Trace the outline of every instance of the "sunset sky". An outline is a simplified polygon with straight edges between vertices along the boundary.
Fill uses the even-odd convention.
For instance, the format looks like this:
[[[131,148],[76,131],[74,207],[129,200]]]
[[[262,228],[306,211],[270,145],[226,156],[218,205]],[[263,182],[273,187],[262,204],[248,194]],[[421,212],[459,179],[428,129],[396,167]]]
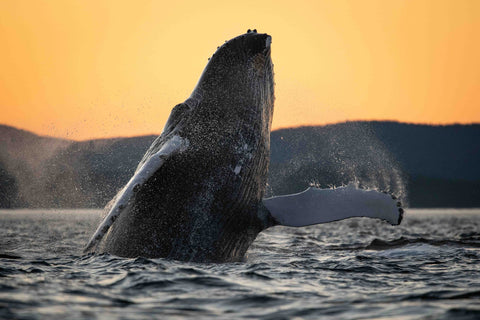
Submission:
[[[275,65],[276,95],[273,129],[300,125],[333,123],[348,120],[396,120],[404,122],[439,124],[480,122],[480,1],[453,0],[305,1],[151,1],[17,0],[0,2],[0,122],[40,134],[80,140],[93,138],[160,133],[172,108],[189,96],[210,56],[224,41],[243,33],[249,28],[273,35],[272,58]]]

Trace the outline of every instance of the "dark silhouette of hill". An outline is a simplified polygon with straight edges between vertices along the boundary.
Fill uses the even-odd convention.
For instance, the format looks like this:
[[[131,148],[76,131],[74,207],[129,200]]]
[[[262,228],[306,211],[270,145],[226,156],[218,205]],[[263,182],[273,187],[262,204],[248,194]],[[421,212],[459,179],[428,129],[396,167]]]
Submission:
[[[392,122],[371,122],[369,124],[377,137],[384,143],[403,166],[405,171],[414,176],[426,176],[444,179],[462,179],[471,181],[480,180],[480,124],[437,126],[407,124]]]
[[[311,184],[326,187],[355,182],[363,186],[388,191],[402,198],[407,199],[412,207],[480,207],[480,125],[463,125],[433,126],[374,121],[370,122],[348,122],[325,126],[291,128],[274,131],[271,135],[271,163],[268,194],[282,194],[300,191]],[[39,136],[23,130],[0,125],[0,207],[103,207],[132,175],[139,161],[156,136],[92,140],[80,142]]]

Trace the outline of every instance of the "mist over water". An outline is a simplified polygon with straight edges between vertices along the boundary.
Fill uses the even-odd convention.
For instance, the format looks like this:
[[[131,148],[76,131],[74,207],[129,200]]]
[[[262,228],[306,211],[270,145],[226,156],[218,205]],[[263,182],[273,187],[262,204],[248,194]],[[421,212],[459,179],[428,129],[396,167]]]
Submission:
[[[254,318],[271,319],[478,319],[480,315],[480,210],[467,210],[409,210],[402,225],[394,227],[380,221],[359,218],[303,228],[275,227],[259,234],[243,262],[218,264],[181,262],[163,259],[129,259],[108,255],[82,255],[82,249],[101,216],[101,210],[30,210],[0,211],[0,319],[92,319],[96,318],[131,319],[171,318],[224,319]]]
[[[2,206],[15,206],[23,207],[34,206],[40,203],[47,194],[45,191],[48,172],[48,168],[46,164],[52,161],[60,151],[66,148],[72,143],[68,140],[39,137],[22,130],[13,130],[9,127],[0,125],[0,142],[1,148],[0,155],[1,187],[3,189],[0,195],[7,200],[2,199]]]
[[[154,137],[148,136],[133,138],[103,139],[81,142],[38,136],[28,132],[0,125],[0,181],[0,207],[59,208],[91,207],[96,208],[103,207],[133,174],[135,168]]]

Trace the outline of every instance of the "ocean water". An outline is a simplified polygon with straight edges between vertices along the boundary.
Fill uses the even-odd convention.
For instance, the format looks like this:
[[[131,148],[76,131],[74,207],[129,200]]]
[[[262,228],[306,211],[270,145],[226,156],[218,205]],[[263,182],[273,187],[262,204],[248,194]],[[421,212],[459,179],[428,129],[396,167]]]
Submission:
[[[243,318],[278,319],[480,319],[480,210],[442,210],[408,210],[402,226],[394,227],[380,221],[359,218],[304,228],[275,227],[260,234],[243,262],[219,264],[178,262],[161,259],[128,259],[107,255],[83,255],[81,251],[100,218],[100,210],[0,210],[0,319],[150,319],[154,318],[237,319]]]

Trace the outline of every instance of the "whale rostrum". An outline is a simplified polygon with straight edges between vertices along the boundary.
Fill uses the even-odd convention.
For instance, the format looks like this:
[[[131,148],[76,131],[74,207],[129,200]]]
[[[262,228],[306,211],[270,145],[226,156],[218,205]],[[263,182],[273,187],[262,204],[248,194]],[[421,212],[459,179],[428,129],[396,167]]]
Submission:
[[[361,216],[382,219],[394,225],[401,222],[403,210],[390,195],[372,190],[363,190],[351,185],[334,189],[310,188],[301,193],[264,199],[270,154],[270,134],[274,103],[274,78],[271,51],[272,37],[250,30],[246,33],[222,44],[210,59],[190,97],[184,102],[174,107],[161,135],[156,139],[141,160],[133,176],[104,209],[106,214],[85,248],[85,252],[105,252],[124,257],[170,258],[178,260],[204,262],[225,262],[241,260],[259,232],[275,225],[298,227]]]

